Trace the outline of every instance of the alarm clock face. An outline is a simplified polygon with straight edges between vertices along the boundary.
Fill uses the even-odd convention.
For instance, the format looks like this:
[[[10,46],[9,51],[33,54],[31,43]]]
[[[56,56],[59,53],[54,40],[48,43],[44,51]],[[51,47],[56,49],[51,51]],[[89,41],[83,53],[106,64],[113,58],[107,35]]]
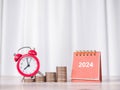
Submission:
[[[30,77],[28,76],[33,76],[38,72],[39,68],[39,62],[37,58],[34,56],[26,55],[22,57],[21,60],[19,60],[17,64],[17,68],[21,75],[22,74],[23,76]]]

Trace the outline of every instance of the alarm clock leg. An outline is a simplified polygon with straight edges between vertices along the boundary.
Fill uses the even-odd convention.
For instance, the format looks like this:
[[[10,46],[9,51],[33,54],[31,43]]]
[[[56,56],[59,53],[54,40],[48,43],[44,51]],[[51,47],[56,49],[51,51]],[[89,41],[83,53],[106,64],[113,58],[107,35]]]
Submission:
[[[42,76],[44,76],[43,73],[42,74],[39,70],[38,73],[39,74]]]
[[[23,82],[24,80],[24,76],[21,81]]]

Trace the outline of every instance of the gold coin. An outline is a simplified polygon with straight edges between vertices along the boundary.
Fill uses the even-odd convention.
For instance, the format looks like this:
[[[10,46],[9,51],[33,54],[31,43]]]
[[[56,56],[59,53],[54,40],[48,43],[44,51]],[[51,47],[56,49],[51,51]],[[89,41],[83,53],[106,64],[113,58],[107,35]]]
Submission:
[[[35,81],[36,82],[45,82],[45,76],[36,76]]]
[[[46,82],[56,82],[56,72],[47,72],[45,73],[46,75]]]

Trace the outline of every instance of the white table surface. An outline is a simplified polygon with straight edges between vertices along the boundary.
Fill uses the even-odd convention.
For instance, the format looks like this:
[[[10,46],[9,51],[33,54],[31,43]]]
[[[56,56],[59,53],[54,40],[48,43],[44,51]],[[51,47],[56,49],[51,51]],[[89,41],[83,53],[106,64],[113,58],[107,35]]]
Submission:
[[[34,82],[32,83],[27,83],[21,82],[21,78],[17,77],[0,77],[0,90],[120,90],[120,81],[116,80],[117,81],[104,81],[101,83],[77,83],[67,82],[63,83],[53,82],[49,83],[51,82],[39,83]]]

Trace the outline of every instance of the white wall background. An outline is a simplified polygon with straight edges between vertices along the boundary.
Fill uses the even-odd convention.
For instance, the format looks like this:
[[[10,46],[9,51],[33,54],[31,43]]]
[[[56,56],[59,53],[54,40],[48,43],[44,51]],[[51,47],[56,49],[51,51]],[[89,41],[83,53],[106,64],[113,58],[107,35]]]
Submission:
[[[16,69],[16,64],[13,59],[13,55],[17,50],[19,48],[23,46],[30,46],[35,47],[38,53],[38,57],[40,58],[41,66],[41,72],[51,71],[55,71],[57,65],[66,65],[68,68],[68,75],[70,78],[71,71],[72,59],[72,55],[73,51],[80,50],[96,50],[101,51],[102,55],[102,70],[103,76],[111,77],[112,76],[120,76],[119,66],[120,62],[119,58],[120,48],[120,21],[120,0],[4,0],[0,0],[1,4],[0,15],[0,29],[1,33],[0,38],[3,40],[0,40],[1,51],[0,58],[0,68],[2,76],[15,76],[19,75]]]

